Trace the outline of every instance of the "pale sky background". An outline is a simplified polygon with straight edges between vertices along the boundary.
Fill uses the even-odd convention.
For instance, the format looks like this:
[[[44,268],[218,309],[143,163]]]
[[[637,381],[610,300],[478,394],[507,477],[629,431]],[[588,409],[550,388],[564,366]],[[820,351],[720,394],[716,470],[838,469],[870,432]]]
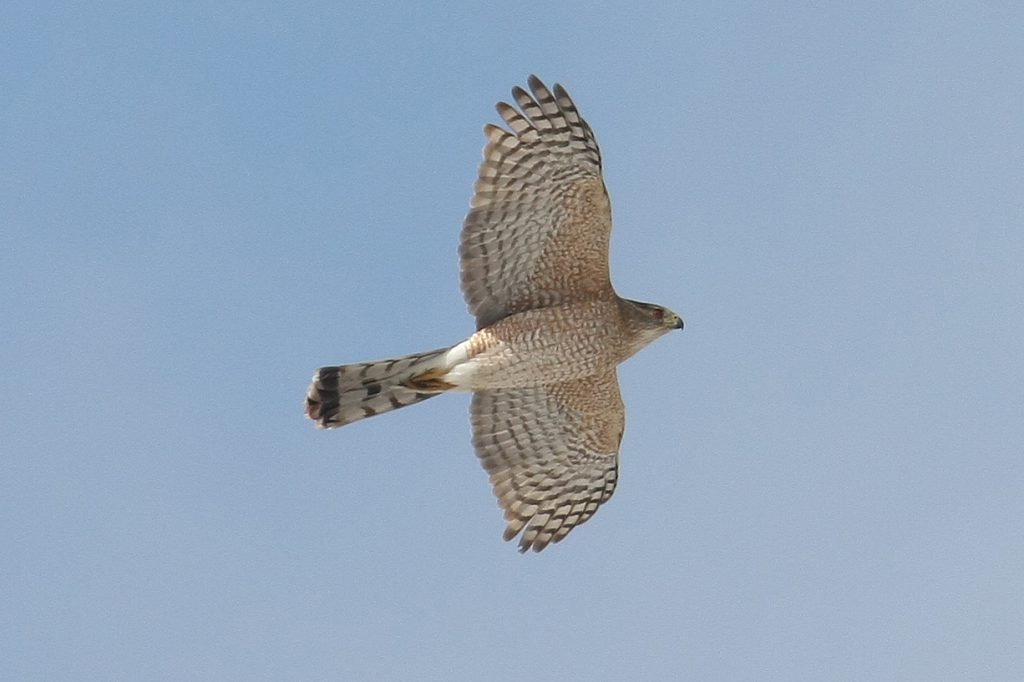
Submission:
[[[390,4],[380,3],[67,3],[4,3],[0,8],[0,531],[0,678],[7,680],[165,679],[1024,680],[1024,3],[644,3],[599,9],[589,3]],[[522,556],[500,538],[503,521],[469,443],[468,396],[450,396],[329,433],[302,419],[302,394],[315,367],[420,351],[459,341],[474,329],[458,288],[456,245],[493,104],[532,73],[567,86],[599,137],[615,216],[611,272],[621,295],[665,304],[686,318],[686,331],[665,337],[620,368],[627,418],[618,492],[593,520],[542,554]]]

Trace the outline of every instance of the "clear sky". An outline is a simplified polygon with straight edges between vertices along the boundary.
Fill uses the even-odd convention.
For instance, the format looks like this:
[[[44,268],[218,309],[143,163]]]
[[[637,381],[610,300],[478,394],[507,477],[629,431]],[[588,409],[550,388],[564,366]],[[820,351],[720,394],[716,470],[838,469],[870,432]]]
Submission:
[[[0,9],[0,499],[0,679],[173,679],[1024,680],[1024,5],[1017,3],[632,3],[598,9],[595,3],[213,3],[4,3]],[[302,419],[302,395],[316,366],[388,357],[458,342],[474,329],[458,288],[456,246],[493,105],[531,73],[567,86],[601,142],[615,217],[611,273],[621,295],[665,304],[686,318],[686,331],[662,338],[619,370],[627,414],[619,490],[594,519],[539,556],[501,542],[502,519],[470,445],[467,395],[448,396],[329,433]]]

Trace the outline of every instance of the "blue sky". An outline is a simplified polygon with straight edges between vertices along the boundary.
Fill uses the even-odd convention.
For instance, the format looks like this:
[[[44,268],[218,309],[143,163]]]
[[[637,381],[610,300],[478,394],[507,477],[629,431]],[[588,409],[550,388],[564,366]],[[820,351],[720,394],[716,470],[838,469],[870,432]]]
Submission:
[[[851,679],[1024,679],[1024,112],[1024,7],[1017,3],[633,4],[599,9],[583,3],[396,5],[201,3],[4,4],[0,11],[0,310],[0,410],[0,677],[7,679]],[[502,519],[469,443],[468,396],[448,396],[334,432],[319,432],[302,418],[302,397],[313,368],[430,349],[461,340],[474,329],[458,289],[456,244],[493,105],[531,73],[566,85],[600,141],[615,215],[612,276],[621,295],[665,304],[686,318],[686,331],[661,339],[619,370],[627,412],[619,490],[592,521],[543,554],[521,556],[500,538]]]

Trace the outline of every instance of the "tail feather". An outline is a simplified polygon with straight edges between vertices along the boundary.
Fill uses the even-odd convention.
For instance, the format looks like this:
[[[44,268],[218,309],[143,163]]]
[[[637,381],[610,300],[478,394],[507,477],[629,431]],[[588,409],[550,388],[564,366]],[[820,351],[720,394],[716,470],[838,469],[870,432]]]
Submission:
[[[421,377],[431,377],[446,370],[443,357],[450,349],[445,348],[418,354],[378,361],[320,368],[314,375],[306,396],[305,412],[307,417],[315,421],[319,428],[334,428],[413,404],[438,395],[445,390],[443,382],[417,380]]]

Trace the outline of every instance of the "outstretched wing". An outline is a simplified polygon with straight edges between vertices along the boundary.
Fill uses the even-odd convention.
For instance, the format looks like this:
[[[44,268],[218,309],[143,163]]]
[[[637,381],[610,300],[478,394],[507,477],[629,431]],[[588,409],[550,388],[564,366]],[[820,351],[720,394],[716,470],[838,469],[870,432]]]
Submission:
[[[528,80],[532,95],[517,86],[511,91],[519,109],[501,101],[496,108],[510,130],[491,125],[484,126],[487,140],[470,210],[464,222],[459,249],[462,289],[470,312],[476,316],[478,330],[512,313],[585,298],[611,290],[608,268],[608,249],[611,226],[611,209],[601,174],[600,151],[591,129],[581,117],[567,92],[557,83],[551,91],[533,75]]]
[[[503,537],[509,541],[522,531],[518,549],[540,551],[551,542],[559,542],[575,527],[587,521],[614,492],[618,474],[618,451],[624,427],[624,410],[616,376],[614,370],[604,375],[558,384],[528,388],[484,390],[474,393],[471,409],[474,447],[492,485],[507,524]]]

